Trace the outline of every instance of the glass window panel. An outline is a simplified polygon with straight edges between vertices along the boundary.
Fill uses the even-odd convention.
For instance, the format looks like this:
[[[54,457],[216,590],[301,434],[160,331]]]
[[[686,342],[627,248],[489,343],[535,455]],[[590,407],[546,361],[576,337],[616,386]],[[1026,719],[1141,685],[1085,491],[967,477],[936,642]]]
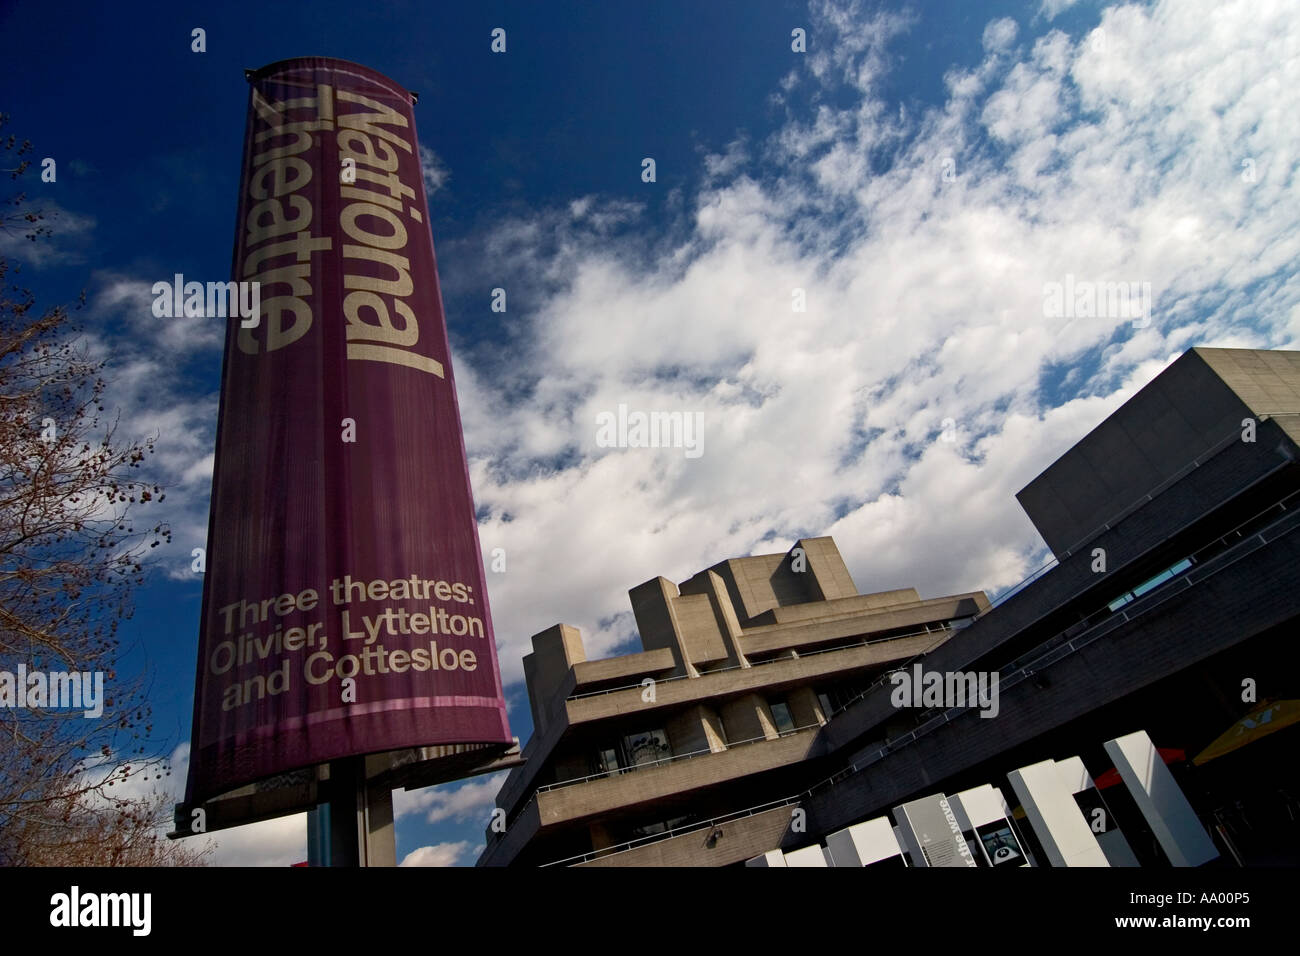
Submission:
[[[665,732],[661,728],[626,736],[623,743],[629,766],[633,766],[655,762],[671,756],[671,749]]]
[[[779,733],[786,733],[795,729],[795,725],[788,706],[784,701],[777,701],[770,704],[773,720]]]
[[[1108,606],[1112,612],[1137,598],[1142,596],[1189,568],[1192,562],[1189,558],[1184,558],[1164,571],[1156,575],[1112,601]]]
[[[614,747],[601,748],[597,753],[595,760],[594,773],[600,773],[612,772],[619,769],[618,749]]]

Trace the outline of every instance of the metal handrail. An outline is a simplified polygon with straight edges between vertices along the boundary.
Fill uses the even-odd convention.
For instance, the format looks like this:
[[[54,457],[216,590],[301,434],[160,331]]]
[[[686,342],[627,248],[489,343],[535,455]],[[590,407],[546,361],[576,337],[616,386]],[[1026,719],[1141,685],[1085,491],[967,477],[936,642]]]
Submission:
[[[1235,430],[1186,463],[1170,476],[1158,483],[1140,497],[1115,513],[1098,527],[1068,548],[1061,551],[1062,556],[1069,557],[1081,546],[1091,541],[1098,535],[1135,511],[1162,491],[1171,486],[1240,438],[1240,432]],[[982,617],[1030,584],[1043,574],[1059,564],[1059,558],[1054,554],[1047,562],[1028,576],[1001,593],[990,605],[975,616]],[[1272,416],[1260,415],[1260,421],[1267,420]]]
[[[1058,566],[1060,562],[1056,556],[1052,555],[1049,560],[1028,576],[999,594],[996,599],[990,601],[989,606],[978,613],[975,617],[982,617],[1015,595],[1019,593],[1047,572]]]
[[[714,753],[725,753],[742,746],[758,742],[783,738],[822,725],[814,723],[784,731],[778,731],[777,737],[758,736],[727,744],[724,750],[701,749],[656,760],[600,772],[581,777],[538,786],[533,793],[547,792],[599,779],[624,775],[639,770]]]
[[[940,644],[946,641],[939,641],[905,661],[901,666],[892,668],[881,674],[865,689],[828,714],[828,719],[842,713],[884,684],[890,682],[893,674],[908,670],[913,664],[922,660]]]
[[[543,864],[539,868],[564,865],[575,865],[593,859],[615,855],[702,829],[715,827],[721,824],[799,802],[799,797],[790,797],[754,806],[740,811],[736,811],[698,823],[689,824],[631,840],[623,843]]]

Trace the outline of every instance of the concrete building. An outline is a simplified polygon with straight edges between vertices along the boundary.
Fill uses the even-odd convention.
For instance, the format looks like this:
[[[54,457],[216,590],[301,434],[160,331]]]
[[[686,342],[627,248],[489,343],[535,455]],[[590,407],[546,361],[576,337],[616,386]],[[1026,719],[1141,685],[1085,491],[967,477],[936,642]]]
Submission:
[[[629,591],[643,651],[603,660],[587,661],[579,631],[561,624],[535,635],[524,665],[534,724],[523,765],[512,771],[497,798],[508,827],[502,834],[490,827],[481,864],[542,864],[571,857],[589,858],[647,841],[646,863],[700,863],[689,855],[660,856],[656,836],[766,801],[782,801],[805,775],[824,725],[886,670],[938,646],[989,604],[982,591],[923,600],[913,588],[859,595],[832,539],[802,539],[790,552],[727,560],[679,585],[658,577]],[[777,806],[755,816],[759,842],[775,845],[789,820],[789,809]]]
[[[644,651],[588,663],[576,630],[560,625],[537,635],[525,666],[536,731],[498,797],[507,826],[490,830],[480,865],[738,865],[776,850],[797,851],[916,799],[999,783],[1008,795],[1007,774],[1048,760],[1075,759],[1103,795],[1141,866],[1173,864],[1122,787],[1104,787],[1118,773],[1103,743],[1143,730],[1157,748],[1225,860],[1250,863],[1300,862],[1300,771],[1294,758],[1300,715],[1296,635],[1300,610],[1300,353],[1198,348],[1184,354],[1017,495],[1053,555],[1048,565],[990,605],[981,592],[922,600],[912,589],[860,596],[829,538],[800,541],[789,553],[725,561],[675,587],[660,577],[630,592]],[[899,706],[894,677],[918,667],[929,674],[998,676],[996,717],[978,703]],[[1022,828],[1036,859],[1051,860],[1026,826]]]

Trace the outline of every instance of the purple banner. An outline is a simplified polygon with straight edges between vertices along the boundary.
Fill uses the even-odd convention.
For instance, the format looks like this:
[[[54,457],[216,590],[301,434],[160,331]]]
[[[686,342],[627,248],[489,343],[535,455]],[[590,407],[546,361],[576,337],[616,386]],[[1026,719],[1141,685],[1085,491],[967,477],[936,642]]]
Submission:
[[[425,745],[510,742],[419,157],[411,95],[379,73],[346,61],[312,57],[277,62],[251,75],[232,279],[260,284],[258,323],[230,319],[226,339],[203,601],[187,804],[279,772],[353,755]]]

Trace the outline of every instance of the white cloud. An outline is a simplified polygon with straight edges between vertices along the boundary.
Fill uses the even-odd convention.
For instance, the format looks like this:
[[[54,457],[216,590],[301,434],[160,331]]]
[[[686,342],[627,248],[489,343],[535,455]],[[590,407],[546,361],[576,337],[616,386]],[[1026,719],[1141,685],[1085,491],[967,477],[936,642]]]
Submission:
[[[455,786],[445,784],[413,791],[398,790],[394,792],[394,813],[396,818],[419,813],[427,823],[436,823],[448,820],[481,822],[486,828],[495,797],[508,774],[498,773]]]
[[[1052,19],[1068,8],[1072,7],[1080,1],[1078,0],[1042,0],[1040,6],[1039,13],[1047,19]]]
[[[1299,27],[1283,2],[1179,4],[1110,7],[1102,16],[1103,43],[1053,30],[1017,39],[1008,26],[989,27],[990,54],[974,68],[947,73],[948,101],[923,113],[884,99],[882,79],[894,68],[890,45],[909,25],[903,18],[820,4],[815,7],[819,51],[783,94],[788,117],[770,139],[704,162],[709,177],[671,241],[649,248],[640,228],[598,232],[586,224],[608,201],[591,196],[503,224],[480,244],[494,275],[537,276],[533,311],[516,315],[509,355],[460,357],[456,367],[476,501],[491,512],[480,528],[484,551],[505,547],[509,571],[488,576],[505,681],[519,681],[530,635],[560,621],[582,627],[589,658],[624,649],[635,630],[625,591],[659,573],[678,581],[726,557],[785,550],[798,535],[834,534],[862,591],[914,585],[925,595],[1012,584],[1042,561],[1045,551],[1013,495],[1184,349],[1202,343],[1294,348],[1300,323],[1300,287],[1287,276],[1300,251],[1293,178],[1299,154],[1292,119],[1300,105]],[[622,402],[634,409],[703,412],[705,455],[690,461],[678,450],[597,448],[594,417]],[[1147,329],[1123,319],[1047,319],[1043,286],[1069,274],[1086,281],[1150,281],[1157,305]],[[956,422],[957,443],[937,441],[945,418]],[[1257,181],[1243,182],[1241,159],[1256,160]],[[806,290],[807,312],[791,312],[795,288]],[[883,170],[865,159],[882,149],[893,157]]]
[[[133,345],[132,352],[163,352],[172,360],[193,353],[219,349],[223,341],[228,319],[191,315],[161,318],[153,316],[153,304],[156,298],[151,289],[156,282],[174,283],[174,274],[145,277],[134,277],[112,272],[98,272],[94,277],[103,284],[92,305],[99,316],[117,315],[126,322],[126,338],[122,340]],[[184,282],[199,281],[195,276],[185,276]]]
[[[707,174],[713,178],[723,178],[736,175],[751,159],[748,153],[746,140],[740,138],[728,144],[724,153],[720,154],[709,154],[704,157],[704,164]]]
[[[470,854],[471,845],[469,841],[460,841],[423,846],[407,854],[398,865],[402,867],[443,867],[454,866],[463,858],[475,859],[478,853]]]
[[[93,217],[68,211],[55,202],[33,198],[24,208],[42,217],[42,221],[33,223],[22,221],[5,223],[0,230],[0,256],[39,268],[52,263],[63,265],[76,264],[85,261],[82,251],[97,224]],[[34,176],[39,176],[39,166],[33,166],[27,174],[27,191],[30,196],[36,191],[32,186]],[[32,240],[27,237],[31,230],[42,227],[50,228],[52,234]]]
[[[157,439],[154,453],[142,461],[139,478],[161,485],[165,497],[135,508],[137,530],[161,522],[169,525],[174,539],[147,554],[172,578],[193,581],[191,549],[206,546],[208,504],[218,403],[217,394],[196,394],[185,366],[191,360],[218,356],[226,320],[199,317],[155,318],[152,313],[152,283],[172,280],[173,276],[141,276],[98,270],[88,301],[89,332],[82,336],[91,355],[106,361],[105,421],[118,420],[119,441]]]
[[[305,812],[293,815],[217,831],[204,838],[188,836],[187,841],[205,841],[214,848],[207,861],[212,866],[289,866],[307,860],[307,817]],[[170,761],[171,775],[166,778],[173,801],[178,802],[183,799],[191,744],[182,742],[174,751]]]
[[[306,861],[308,857],[306,814],[298,814],[222,830],[210,835],[215,844],[215,850],[209,861],[214,866],[252,866],[283,867]]]
[[[1004,17],[990,21],[986,26],[983,35],[983,45],[986,50],[992,52],[1002,52],[1008,50],[1014,42],[1018,29],[1017,23],[1013,19]]]
[[[437,154],[431,148],[419,143],[419,154],[422,176],[424,181],[427,197],[431,197],[435,192],[444,187],[450,177],[450,172]]]
[[[214,866],[288,866],[307,860],[306,814],[299,814],[217,831],[206,835],[185,838],[187,848],[195,850],[212,849],[204,862]],[[183,800],[191,744],[186,742],[178,745],[163,766],[171,772],[163,776],[161,772],[146,774],[139,773],[118,782],[104,794],[117,798],[142,799],[157,793],[164,793],[171,804]],[[169,819],[156,830],[161,837],[173,827]],[[96,776],[105,774],[104,769],[97,769]]]

